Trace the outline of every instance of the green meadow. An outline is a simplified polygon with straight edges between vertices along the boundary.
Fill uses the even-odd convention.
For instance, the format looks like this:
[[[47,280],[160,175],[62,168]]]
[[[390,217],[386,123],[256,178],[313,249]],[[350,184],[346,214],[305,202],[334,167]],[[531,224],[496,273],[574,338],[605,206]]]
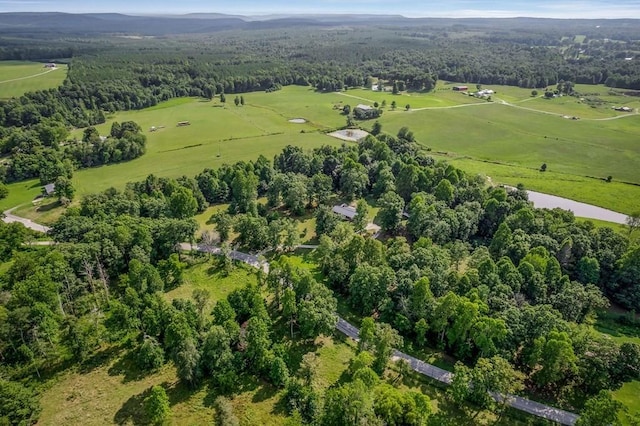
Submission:
[[[122,112],[110,116],[105,124],[98,126],[99,133],[106,135],[114,121],[134,120],[141,125],[148,139],[146,155],[129,162],[76,171],[74,181],[79,196],[112,187],[122,188],[126,182],[144,179],[150,173],[166,177],[193,176],[208,167],[215,168],[224,163],[253,160],[262,154],[270,159],[289,143],[310,149],[326,144],[340,145],[344,142],[328,137],[324,132],[344,126],[347,121],[340,111],[344,105],[386,103],[380,120],[384,131],[393,134],[405,125],[413,131],[420,145],[469,172],[490,176],[495,183],[524,184],[531,189],[566,197],[630,214],[638,209],[636,200],[640,199],[640,187],[622,182],[640,183],[640,149],[637,136],[640,132],[640,115],[614,111],[611,106],[625,104],[635,108],[640,106],[640,99],[618,95],[603,86],[578,86],[580,92],[605,100],[595,108],[575,97],[544,99],[532,96],[530,89],[501,86],[484,86],[496,91],[490,102],[451,91],[450,85],[439,82],[435,91],[425,94],[408,92],[397,95],[363,89],[350,89],[341,93],[319,93],[308,87],[290,86],[273,93],[256,92],[243,94],[246,105],[235,107],[232,95],[227,96],[227,103],[188,98],[175,99],[144,110]],[[37,180],[10,185],[10,197],[0,202],[3,209],[29,202],[39,191]],[[82,128],[72,132],[72,137],[82,138]],[[547,173],[537,172],[543,162],[547,164]],[[365,129],[370,128],[374,121],[358,123]],[[297,118],[307,120],[303,125],[288,121]],[[562,115],[582,117],[578,120],[565,119]],[[176,126],[179,121],[190,121],[188,126]],[[610,184],[603,181],[609,175],[614,179]],[[398,105],[394,111],[391,107],[393,100]],[[412,109],[404,110],[407,103]]]
[[[61,64],[54,70],[49,70],[45,68],[43,63],[26,62],[18,61],[0,61],[0,99],[15,97],[19,97],[25,93],[38,90],[44,90],[57,87],[63,83],[67,73],[67,66]]]

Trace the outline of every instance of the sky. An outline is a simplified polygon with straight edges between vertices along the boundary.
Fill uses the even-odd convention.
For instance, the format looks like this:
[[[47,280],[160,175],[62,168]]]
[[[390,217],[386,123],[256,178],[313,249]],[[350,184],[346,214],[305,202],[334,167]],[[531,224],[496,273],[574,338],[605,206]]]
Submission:
[[[512,17],[517,16],[563,18],[640,18],[640,0],[535,0],[531,1],[519,0],[343,0],[224,0],[36,0],[0,0],[0,12],[37,12],[50,11],[76,13],[109,12],[131,14],[162,14],[217,13],[253,15],[319,13],[327,14],[336,13],[400,14],[409,17]]]

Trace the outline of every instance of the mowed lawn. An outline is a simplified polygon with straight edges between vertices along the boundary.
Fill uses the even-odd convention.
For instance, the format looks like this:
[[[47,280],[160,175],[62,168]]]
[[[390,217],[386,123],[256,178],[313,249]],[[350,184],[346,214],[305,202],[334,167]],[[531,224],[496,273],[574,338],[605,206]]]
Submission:
[[[40,63],[16,61],[0,61],[0,99],[18,97],[27,92],[42,90],[58,87],[63,82],[66,77],[67,71],[67,66],[63,64],[58,65],[57,69],[51,70],[44,68],[44,64]]]
[[[131,120],[140,124],[147,137],[147,153],[138,159],[118,164],[76,171],[73,180],[79,196],[112,187],[121,188],[128,182],[141,180],[150,174],[167,177],[194,176],[206,168],[216,168],[225,163],[230,164],[240,161],[256,160],[260,154],[271,159],[287,145],[297,145],[309,150],[326,144],[337,145],[343,143],[318,131],[318,127],[331,126],[331,118],[323,119],[333,114],[335,121],[334,126],[339,126],[344,120],[337,111],[332,111],[330,102],[323,105],[330,113],[323,113],[317,104],[321,97],[309,102],[309,108],[289,106],[289,111],[279,112],[278,101],[286,101],[290,96],[278,97],[279,93],[245,94],[246,105],[237,107],[228,97],[226,107],[217,100],[209,102],[194,99],[177,99],[146,110],[118,113],[104,124],[97,127],[101,134],[107,135],[113,121],[121,122]],[[290,123],[288,119],[304,117],[310,120],[319,120],[303,124]],[[190,126],[177,126],[178,121],[190,121]],[[81,139],[82,130],[74,134]],[[159,130],[150,132],[152,125]]]
[[[478,174],[490,177],[494,184],[505,184],[515,186],[521,183],[528,189],[544,193],[555,194],[562,197],[595,205],[622,213],[631,214],[640,209],[638,202],[640,198],[640,187],[613,181],[608,183],[603,180],[584,177],[572,174],[562,173],[552,171],[540,172],[538,167],[530,168],[507,164],[500,164],[489,161],[483,161],[463,156],[445,156],[435,155],[436,158],[445,160],[472,175]],[[608,226],[614,225],[607,222]]]
[[[640,149],[637,136],[640,132],[640,115],[608,121],[569,120],[556,116],[533,112],[497,103],[481,106],[475,106],[463,108],[399,112],[382,115],[381,122],[386,132],[395,133],[403,126],[411,128],[420,144],[435,151],[468,155],[479,159],[506,162],[525,167],[539,167],[543,163],[548,164],[548,170],[584,176],[606,177],[610,175],[619,180],[640,183]]]
[[[613,120],[582,119],[577,121],[562,118],[554,108],[562,106],[561,102],[569,102],[574,115],[601,114],[604,119],[612,113],[609,107],[601,113],[571,97],[546,100],[532,97],[530,89],[501,86],[484,86],[496,91],[493,103],[476,99],[451,90],[451,85],[439,82],[435,92],[426,94],[404,93],[399,95],[362,89],[350,89],[342,93],[319,93],[308,87],[290,86],[272,93],[256,92],[244,94],[245,105],[236,107],[233,101],[235,95],[228,95],[226,105],[221,104],[218,98],[212,101],[188,98],[175,99],[144,110],[116,113],[97,129],[106,136],[113,121],[133,120],[140,124],[148,139],[146,155],[130,162],[76,171],[74,181],[78,196],[103,190],[109,187],[123,188],[127,182],[141,180],[151,173],[165,177],[194,176],[205,168],[215,168],[225,163],[254,160],[261,154],[270,159],[289,143],[310,149],[326,144],[337,145],[344,143],[323,134],[328,130],[345,126],[346,120],[340,109],[345,105],[387,101],[380,120],[384,131],[394,135],[404,125],[411,129],[422,146],[447,156],[466,159],[456,162],[461,168],[491,176],[498,182],[513,184],[523,183],[530,188],[627,213],[635,211],[640,189],[620,182],[640,183],[640,149],[637,136],[640,132],[640,114]],[[2,209],[29,202],[39,191],[38,181],[10,185],[10,198],[0,201]],[[591,90],[600,97],[609,96],[611,102],[634,98],[611,95],[603,86],[580,86],[581,91]],[[543,176],[535,172],[543,162],[547,164],[547,173]],[[613,184],[605,184],[599,179],[613,176]],[[304,124],[289,123],[294,117],[306,120]],[[360,123],[365,129],[374,125],[372,120]],[[77,129],[72,135],[81,139],[83,129]],[[190,126],[177,127],[179,121],[190,121]],[[390,106],[395,99],[399,107],[394,111]],[[411,111],[403,110],[406,103],[411,105]],[[517,107],[502,104],[501,98]]]

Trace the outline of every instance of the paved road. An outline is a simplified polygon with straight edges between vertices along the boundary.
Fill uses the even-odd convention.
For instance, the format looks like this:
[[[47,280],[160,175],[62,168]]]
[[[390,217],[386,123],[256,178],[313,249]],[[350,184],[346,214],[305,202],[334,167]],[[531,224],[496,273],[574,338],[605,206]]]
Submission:
[[[575,414],[544,405],[518,396],[507,395],[507,404],[515,409],[568,426],[573,426],[579,417]],[[402,359],[406,360],[414,371],[443,383],[450,384],[453,377],[452,373],[394,349],[393,356],[395,360]],[[258,256],[233,250],[229,254],[232,259],[241,261],[257,268],[261,268],[268,273],[269,269],[269,263],[261,260]],[[335,328],[354,340],[359,340],[359,330],[354,325],[339,317]],[[185,251],[194,250],[221,256],[221,249],[215,246],[181,243],[180,248]],[[28,222],[31,229],[37,229],[47,233],[48,228],[34,223],[28,220],[11,215],[10,212],[5,212],[5,222],[9,217],[10,221]],[[504,397],[492,392],[492,397],[498,401],[503,401]],[[47,245],[52,242],[40,242],[40,244]],[[11,220],[13,216],[17,220]]]
[[[628,216],[624,214],[593,205],[576,201],[570,199],[529,190],[526,190],[529,199],[533,204],[535,208],[546,208],[551,209],[558,208],[574,212],[574,216],[590,219],[594,219],[621,224],[626,224]],[[488,177],[489,183],[493,186],[492,178]],[[506,185],[504,186],[509,189],[516,189],[516,188]]]
[[[512,407],[521,411],[568,426],[573,426],[579,417],[576,414],[561,410],[520,397],[512,395],[507,395],[507,404]],[[454,375],[450,372],[437,367],[411,356],[396,350],[393,351],[393,359],[403,359],[407,361],[413,370],[421,374],[446,384],[450,384]],[[230,253],[230,257],[235,260],[239,260],[258,268],[262,265],[263,271],[268,272],[269,268],[268,262],[261,262],[257,256],[244,253],[233,250]],[[354,340],[358,341],[359,329],[340,317],[338,317],[338,321],[336,325],[336,329]],[[220,254],[220,249],[212,246],[196,245],[185,243],[180,245],[183,250],[194,250],[216,254]],[[505,397],[495,393],[490,393],[495,400],[502,402]]]
[[[17,222],[21,223],[26,227],[35,231],[40,232],[46,233],[51,229],[48,227],[34,222],[29,219],[23,218],[12,214],[12,212],[15,208],[3,212],[3,216],[2,220],[6,223],[12,223]]]

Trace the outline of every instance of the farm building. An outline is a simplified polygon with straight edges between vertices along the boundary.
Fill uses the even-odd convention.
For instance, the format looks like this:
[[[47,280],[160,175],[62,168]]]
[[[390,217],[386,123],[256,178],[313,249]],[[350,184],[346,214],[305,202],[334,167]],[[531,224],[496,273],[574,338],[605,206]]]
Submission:
[[[453,89],[453,91],[466,91],[468,90],[468,86],[454,86]]]
[[[477,95],[480,96],[484,96],[491,95],[495,93],[493,90],[489,89],[485,89],[477,92]]]
[[[353,220],[357,214],[356,209],[353,207],[346,204],[340,204],[342,205],[337,205],[332,208],[333,213],[334,213],[342,217],[342,219],[349,220]]]
[[[45,196],[51,196],[55,191],[55,184],[53,183],[49,183],[42,188],[44,197]]]
[[[374,108],[368,105],[363,104],[359,104],[354,108],[356,109],[360,109],[366,111],[373,110]]]
[[[56,68],[56,64],[54,63],[46,63],[45,65],[44,63],[44,68]]]

